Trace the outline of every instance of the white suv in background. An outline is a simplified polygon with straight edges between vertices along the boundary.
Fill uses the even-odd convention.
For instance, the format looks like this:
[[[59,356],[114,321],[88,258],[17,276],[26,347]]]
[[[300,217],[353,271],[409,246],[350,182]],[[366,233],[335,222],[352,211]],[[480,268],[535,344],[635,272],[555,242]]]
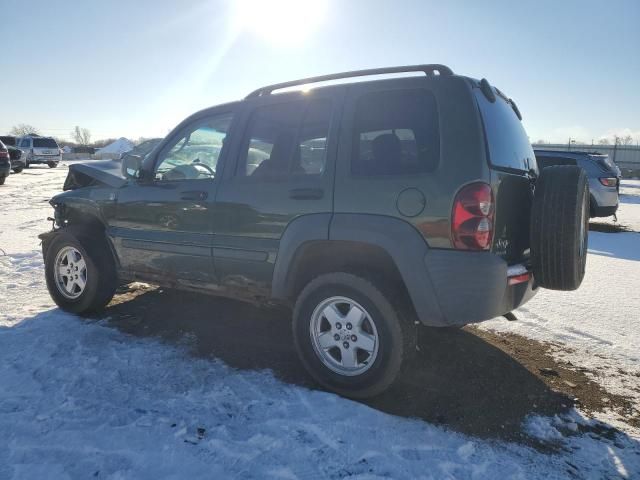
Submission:
[[[46,164],[51,168],[55,168],[62,159],[62,151],[54,138],[50,137],[44,137],[37,135],[29,135],[20,138],[18,142],[18,148],[22,151],[26,162],[25,166],[28,168],[30,164]]]

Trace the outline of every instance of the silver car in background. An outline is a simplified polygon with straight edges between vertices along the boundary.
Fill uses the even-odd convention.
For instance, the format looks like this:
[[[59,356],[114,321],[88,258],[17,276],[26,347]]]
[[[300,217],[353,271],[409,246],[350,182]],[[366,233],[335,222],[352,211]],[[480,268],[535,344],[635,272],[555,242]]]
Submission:
[[[590,217],[604,217],[615,215],[619,202],[619,190],[621,174],[620,170],[607,155],[595,152],[575,151],[560,151],[536,149],[535,154],[539,169],[556,165],[577,165],[585,170],[589,180],[590,202]]]
[[[54,169],[62,159],[62,151],[54,138],[50,137],[45,137],[37,135],[30,135],[19,138],[18,147],[23,153],[26,168],[33,164],[45,164]]]

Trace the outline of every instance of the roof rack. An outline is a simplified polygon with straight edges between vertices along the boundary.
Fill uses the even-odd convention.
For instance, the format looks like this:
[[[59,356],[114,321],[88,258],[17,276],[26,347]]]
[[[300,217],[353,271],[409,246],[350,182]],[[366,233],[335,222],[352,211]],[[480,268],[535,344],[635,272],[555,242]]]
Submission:
[[[351,71],[307,78],[275,84],[262,87],[250,93],[246,98],[248,99],[267,95],[272,93],[273,91],[295,86],[347,78],[361,77],[365,76],[413,72],[423,72],[428,76],[448,76],[453,75],[453,71],[449,67],[439,64],[425,64],[371,69]]]

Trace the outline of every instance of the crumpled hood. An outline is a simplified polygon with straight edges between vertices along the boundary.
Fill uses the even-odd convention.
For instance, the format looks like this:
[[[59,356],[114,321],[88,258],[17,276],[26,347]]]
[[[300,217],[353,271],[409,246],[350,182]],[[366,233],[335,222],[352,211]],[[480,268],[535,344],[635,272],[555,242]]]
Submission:
[[[70,165],[68,174],[63,187],[64,191],[76,189],[89,186],[102,185],[117,188],[125,184],[127,180],[122,173],[120,160],[103,160],[99,161],[92,161],[88,163],[78,163]]]

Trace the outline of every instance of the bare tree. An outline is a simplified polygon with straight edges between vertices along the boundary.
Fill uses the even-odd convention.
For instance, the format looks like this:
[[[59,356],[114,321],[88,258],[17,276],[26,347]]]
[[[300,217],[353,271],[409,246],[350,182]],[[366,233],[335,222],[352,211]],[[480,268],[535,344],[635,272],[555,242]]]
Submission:
[[[598,144],[603,145],[609,145],[610,143],[609,139],[605,138],[601,138],[598,142]]]
[[[31,125],[27,124],[19,124],[12,127],[9,134],[16,136],[24,136],[30,134],[39,134],[39,130],[35,127]]]
[[[541,145],[548,143],[545,141],[547,140],[542,139],[538,139],[535,143]]]
[[[89,145],[91,138],[91,134],[89,129],[83,128],[76,126],[74,130],[71,134],[71,136],[76,143],[82,146],[86,146]]]

